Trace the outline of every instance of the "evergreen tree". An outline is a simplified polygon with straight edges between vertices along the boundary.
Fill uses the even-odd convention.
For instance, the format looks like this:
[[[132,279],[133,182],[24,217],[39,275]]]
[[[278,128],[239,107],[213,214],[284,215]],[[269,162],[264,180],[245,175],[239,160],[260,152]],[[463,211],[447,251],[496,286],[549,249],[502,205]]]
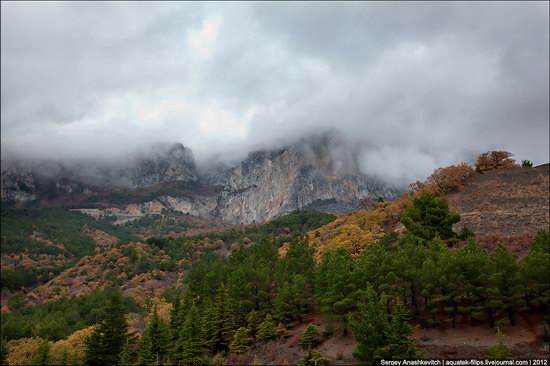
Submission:
[[[42,366],[49,365],[50,357],[50,348],[49,341],[47,340],[43,340],[37,350],[32,360],[33,365],[37,365]]]
[[[96,327],[86,340],[85,345],[85,350],[84,363],[87,365],[100,365],[103,363],[102,352],[102,335],[98,327]]]
[[[253,310],[247,315],[246,321],[247,319],[247,327],[250,331],[250,333],[252,337],[256,337],[258,327],[261,321],[260,317],[257,311]]]
[[[488,353],[488,358],[492,360],[512,360],[512,354],[510,348],[505,345],[504,341],[504,337],[499,328],[497,328],[497,332],[496,337],[497,342],[495,346],[489,348]]]
[[[168,346],[170,338],[169,329],[163,320],[158,315],[156,306],[154,306],[151,320],[142,337],[138,351],[138,364],[149,364],[155,362],[155,360],[164,360],[168,350]]]
[[[133,353],[131,338],[129,337],[126,342],[120,355],[119,365],[123,366],[127,366],[132,365]]]
[[[179,291],[172,303],[172,307],[170,311],[170,321],[169,325],[171,337],[173,342],[175,342],[179,336],[179,329],[181,328],[182,322],[180,317],[181,297]]]
[[[62,354],[60,362],[60,366],[67,366],[68,364],[68,353],[67,348],[63,348]]]
[[[321,334],[313,324],[309,324],[304,331],[301,337],[299,342],[304,348],[308,349],[313,348],[319,344],[320,344],[321,340]]]
[[[550,271],[550,233],[546,230],[539,230],[530,246],[528,254],[521,263],[521,267],[520,271],[521,277],[525,290],[525,299],[527,306],[531,309],[540,309],[548,312],[548,307],[550,303],[550,279],[548,275]]]
[[[482,247],[474,240],[470,240],[466,245],[458,250],[454,256],[456,273],[457,277],[456,289],[460,289],[460,303],[457,311],[469,317],[471,325],[475,325],[476,321],[482,320],[487,309],[486,308],[491,294],[487,291],[490,288],[491,280],[494,276],[495,269],[487,250]]]
[[[447,201],[444,197],[436,197],[432,194],[426,193],[417,198],[413,199],[413,204],[405,211],[401,217],[401,221],[411,234],[426,240],[431,240],[437,235],[442,239],[447,239],[455,236],[452,230],[452,225],[460,221],[460,215],[449,212]]]
[[[299,274],[293,274],[289,281],[285,282],[279,290],[275,299],[275,314],[278,319],[287,323],[296,319],[301,322],[301,316],[305,314],[307,310],[308,294],[305,292],[306,288],[306,281],[304,276]]]
[[[335,252],[329,252],[324,258],[319,268],[316,280],[316,288],[321,310],[344,322],[344,335],[347,334],[347,314],[355,310],[356,306],[354,296],[357,290],[353,276],[354,264],[350,254],[345,249],[340,249]]]
[[[384,295],[378,296],[370,285],[365,292],[365,302],[361,302],[357,313],[354,318],[353,329],[357,344],[353,356],[362,364],[370,365],[378,363],[381,359],[386,357],[386,347],[388,346],[387,335],[391,333],[390,325],[387,313],[387,297]]]
[[[234,331],[234,326],[233,315],[231,311],[231,306],[227,287],[222,283],[218,289],[213,307],[212,318],[212,326],[215,331],[211,340],[207,340],[207,343],[213,345],[214,350],[227,350]]]
[[[195,304],[193,303],[190,308],[180,333],[178,341],[178,349],[182,351],[177,355],[178,359],[182,365],[194,365],[207,363],[206,350],[204,346],[204,342],[201,333],[199,313]]]
[[[106,315],[103,321],[98,325],[94,331],[89,337],[86,343],[86,348],[85,363],[88,365],[114,365],[118,364],[122,350],[126,343],[128,336],[128,325],[125,318],[124,309],[122,302],[122,297],[119,291],[115,291],[111,297],[109,305],[106,310]]]
[[[360,363],[369,365],[379,363],[381,359],[410,359],[419,358],[420,355],[415,347],[414,342],[411,338],[412,334],[412,328],[407,322],[408,315],[404,305],[399,303],[393,307],[391,314],[388,315],[388,297],[384,294],[378,296],[370,285],[365,292],[365,302],[360,303],[358,312],[355,316],[354,333],[357,341],[357,345],[353,355]]]
[[[387,353],[390,359],[418,359],[421,355],[416,348],[414,340],[412,337],[412,327],[407,323],[408,319],[408,314],[406,308],[402,303],[398,303],[392,310],[391,318],[387,340],[389,345]]]
[[[7,355],[8,351],[7,342],[5,338],[3,336],[0,340],[0,365],[5,365],[6,361],[5,362]]]
[[[156,359],[156,355],[152,353],[152,340],[150,334],[145,333],[140,340],[138,351],[138,358],[137,365],[148,365],[153,364]]]
[[[261,342],[265,342],[278,336],[282,332],[276,324],[271,314],[267,314],[265,319],[258,327],[257,340]]]
[[[521,288],[519,266],[514,258],[500,242],[496,248],[492,256],[493,265],[494,271],[491,277],[493,285],[491,294],[492,298],[491,304],[493,308],[497,306],[506,312],[511,325],[515,325],[515,313],[520,304]],[[493,320],[492,314],[489,313],[490,325],[493,326],[492,320]]]
[[[236,353],[242,353],[246,351],[254,340],[249,336],[250,330],[244,327],[240,327],[235,333],[232,341],[230,345],[230,351]]]
[[[330,361],[331,360],[327,357],[323,355],[318,351],[314,349],[309,349],[300,360],[298,365],[301,366],[322,366],[329,365]]]

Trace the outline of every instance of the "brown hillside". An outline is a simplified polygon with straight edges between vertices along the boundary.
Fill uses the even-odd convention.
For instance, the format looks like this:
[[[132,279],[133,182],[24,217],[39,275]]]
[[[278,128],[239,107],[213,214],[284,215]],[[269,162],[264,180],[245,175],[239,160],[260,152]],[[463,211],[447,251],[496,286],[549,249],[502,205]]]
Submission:
[[[447,194],[448,202],[451,209],[459,212],[461,216],[461,222],[457,225],[462,226],[466,225],[478,235],[518,235],[535,232],[539,229],[548,229],[550,224],[549,211],[549,169],[550,165],[546,164],[533,168],[520,168],[497,170],[471,178],[464,184],[464,189],[459,192]]]
[[[474,231],[479,242],[488,248],[493,249],[500,242],[517,255],[525,254],[535,232],[540,229],[548,229],[550,225],[549,204],[550,199],[549,164],[530,168],[519,168],[496,170],[471,178],[465,182],[463,189],[457,192],[450,193],[446,196],[451,210],[459,212],[462,220],[456,224],[457,229],[466,226]]]

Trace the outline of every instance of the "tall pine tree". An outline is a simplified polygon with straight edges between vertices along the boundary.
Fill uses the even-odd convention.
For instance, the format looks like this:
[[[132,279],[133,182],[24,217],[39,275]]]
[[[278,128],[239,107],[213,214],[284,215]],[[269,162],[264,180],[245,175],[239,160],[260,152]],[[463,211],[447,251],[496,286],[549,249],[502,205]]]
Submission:
[[[180,352],[177,357],[181,365],[198,365],[207,363],[208,359],[206,356],[206,351],[203,338],[202,338],[200,317],[199,312],[194,303],[193,303],[190,308],[186,319],[180,332],[179,340],[177,341]]]
[[[105,319],[98,325],[93,333],[89,337],[86,343],[86,347],[85,364],[90,365],[117,365],[120,359],[120,355],[125,345],[128,338],[128,325],[125,318],[124,309],[122,302],[122,296],[119,291],[115,291],[111,297],[109,306],[107,307]]]

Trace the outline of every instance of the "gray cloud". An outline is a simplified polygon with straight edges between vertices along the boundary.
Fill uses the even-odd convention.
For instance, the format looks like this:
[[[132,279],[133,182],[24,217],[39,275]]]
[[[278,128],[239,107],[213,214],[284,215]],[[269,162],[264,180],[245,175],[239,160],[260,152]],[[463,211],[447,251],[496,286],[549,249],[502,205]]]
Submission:
[[[427,176],[434,167],[472,159],[480,152],[495,148],[513,151],[518,159],[532,159],[536,164],[548,162],[549,81],[549,23],[547,2],[419,3],[376,2],[324,3],[15,3],[2,2],[1,57],[2,154],[58,158],[98,156],[102,158],[123,154],[156,141],[180,141],[193,149],[200,162],[216,154],[226,157],[230,151],[240,155],[258,146],[274,146],[320,130],[334,129],[362,149],[358,161],[364,171],[399,184]]]

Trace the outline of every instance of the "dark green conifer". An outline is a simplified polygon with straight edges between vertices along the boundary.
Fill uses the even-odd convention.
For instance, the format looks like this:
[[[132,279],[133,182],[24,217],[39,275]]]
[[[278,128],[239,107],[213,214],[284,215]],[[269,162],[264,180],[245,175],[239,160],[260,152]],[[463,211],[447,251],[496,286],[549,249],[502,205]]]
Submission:
[[[402,303],[398,303],[392,310],[391,319],[389,326],[389,331],[387,335],[387,341],[389,345],[388,350],[388,357],[395,360],[402,359],[417,359],[422,356],[416,348],[414,338],[412,338],[413,329],[408,322],[408,313],[405,307]]]
[[[182,327],[178,341],[178,349],[181,350],[177,356],[181,365],[198,365],[207,363],[206,351],[202,337],[199,313],[194,303],[193,302],[187,314],[187,317]]]
[[[119,364],[121,366],[129,366],[133,364],[132,361],[133,357],[133,351],[131,342],[130,337],[129,337],[126,342],[124,347],[120,355],[120,359]]]
[[[256,337],[258,327],[261,321],[260,317],[257,311],[253,310],[247,315],[246,319],[247,323],[247,327],[250,331],[250,333],[252,337]]]
[[[258,327],[257,340],[261,342],[265,342],[276,337],[281,333],[271,314],[267,314],[265,319]]]
[[[60,366],[67,366],[68,364],[68,353],[67,348],[63,348],[62,354],[60,362]]]
[[[115,291],[110,299],[110,303],[106,310],[106,315],[104,320],[96,327],[95,331],[91,334],[86,343],[86,348],[85,363],[88,365],[117,365],[120,359],[120,355],[126,343],[128,336],[128,325],[125,318],[124,309],[122,302],[122,296],[119,291]]]
[[[313,324],[309,324],[304,331],[300,339],[299,343],[306,349],[313,348],[319,344],[320,344],[321,340],[321,334]]]
[[[497,332],[496,337],[497,342],[495,346],[491,347],[488,351],[488,358],[492,360],[512,360],[512,354],[510,349],[504,342],[504,337],[499,328],[497,328]]]
[[[254,339],[249,336],[250,330],[244,327],[240,327],[235,333],[232,341],[230,345],[230,351],[236,353],[242,353],[246,351],[249,347],[253,340]]]
[[[138,364],[148,364],[153,363],[157,360],[163,361],[167,354],[170,337],[169,330],[166,324],[158,315],[156,306],[154,306],[151,320],[144,333],[140,342],[138,353]]]
[[[447,239],[455,236],[451,226],[461,220],[459,214],[449,212],[448,204],[445,197],[435,197],[430,193],[426,193],[419,197],[414,199],[412,205],[405,211],[401,217],[401,221],[411,234],[426,240],[432,240],[436,235],[443,239]]]
[[[182,323],[180,316],[181,299],[179,291],[172,303],[172,307],[170,311],[170,321],[169,325],[172,341],[175,342],[179,336],[179,331],[181,327]]]
[[[42,366],[49,365],[50,359],[50,348],[49,341],[47,340],[43,340],[39,346],[32,360],[33,365]]]
[[[8,351],[7,343],[6,339],[2,337],[0,340],[0,365],[5,365],[7,355]]]
[[[318,351],[314,349],[309,349],[300,360],[298,365],[301,366],[322,366],[329,365],[330,361],[331,360],[327,357],[323,355]]]

